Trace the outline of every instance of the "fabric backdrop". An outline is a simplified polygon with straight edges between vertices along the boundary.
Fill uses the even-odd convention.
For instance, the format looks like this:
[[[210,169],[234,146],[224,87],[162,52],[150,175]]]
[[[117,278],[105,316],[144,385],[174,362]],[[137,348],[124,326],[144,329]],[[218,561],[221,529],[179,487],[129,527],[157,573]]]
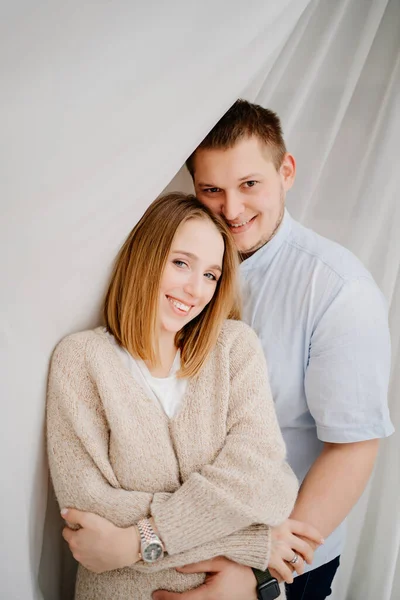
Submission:
[[[149,0],[145,3],[114,0],[56,2],[15,0],[2,7],[0,25],[1,99],[1,258],[2,292],[0,297],[2,366],[1,497],[0,597],[9,600],[64,600],[71,597],[73,567],[60,542],[61,522],[48,483],[43,434],[46,377],[50,352],[61,336],[99,323],[99,307],[113,258],[122,241],[147,205],[166,187],[192,150],[235,99],[241,95],[276,110],[282,118],[288,147],[298,160],[298,178],[287,202],[293,217],[353,250],[370,269],[388,299],[393,343],[393,371],[390,396],[391,415],[397,430],[400,426],[400,210],[396,195],[400,183],[397,142],[400,136],[400,4],[398,0],[248,0],[244,3],[230,0],[175,0],[171,3]],[[348,542],[335,587],[334,600],[394,600],[400,597],[400,441],[396,434],[383,443],[371,486],[351,515]],[[190,183],[182,170],[168,188],[185,188]]]

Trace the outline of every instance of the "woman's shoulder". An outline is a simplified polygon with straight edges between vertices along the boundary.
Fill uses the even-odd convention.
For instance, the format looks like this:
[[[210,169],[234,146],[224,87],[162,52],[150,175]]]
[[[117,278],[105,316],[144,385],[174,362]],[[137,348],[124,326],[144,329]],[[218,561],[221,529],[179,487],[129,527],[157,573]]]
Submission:
[[[95,329],[82,331],[67,335],[57,344],[53,352],[51,361],[53,365],[56,363],[70,364],[80,362],[86,359],[89,350],[101,347],[107,339],[105,339],[104,328],[99,327]]]
[[[266,372],[266,363],[264,353],[259,338],[253,329],[248,325],[241,321],[233,320],[226,320],[222,328],[218,341],[219,347],[229,362],[231,375],[233,376],[237,373],[250,364],[257,365],[263,377]]]
[[[224,321],[218,340],[219,343],[226,347],[236,346],[241,344],[253,346],[259,346],[260,343],[257,335],[251,327],[242,321],[237,320],[228,319]]]

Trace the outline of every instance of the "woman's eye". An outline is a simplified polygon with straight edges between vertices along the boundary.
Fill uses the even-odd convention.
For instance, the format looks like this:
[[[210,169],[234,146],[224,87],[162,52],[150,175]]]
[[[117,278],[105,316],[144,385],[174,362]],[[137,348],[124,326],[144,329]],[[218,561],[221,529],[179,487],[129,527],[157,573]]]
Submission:
[[[217,281],[217,280],[216,276],[212,273],[205,273],[205,277],[213,281]]]
[[[181,268],[183,268],[187,266],[187,265],[184,261],[177,259],[175,259],[172,263]]]

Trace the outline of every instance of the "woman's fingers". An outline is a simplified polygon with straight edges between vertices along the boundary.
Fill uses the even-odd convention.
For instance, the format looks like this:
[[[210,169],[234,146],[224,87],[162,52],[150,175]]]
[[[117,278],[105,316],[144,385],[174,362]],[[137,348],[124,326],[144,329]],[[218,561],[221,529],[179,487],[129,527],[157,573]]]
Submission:
[[[304,572],[305,566],[305,562],[302,556],[296,552],[292,550],[291,555],[289,559],[285,559],[290,569],[297,572],[298,575],[302,575]],[[292,561],[292,560],[297,557],[297,558],[296,562],[292,562]]]
[[[280,577],[287,583],[293,583],[293,571],[292,566],[288,562],[293,559],[294,553],[290,546],[280,541],[272,544],[270,557],[268,567],[279,573]],[[300,561],[301,557],[299,557],[298,562]]]
[[[304,573],[305,567],[305,562],[311,564],[313,560],[315,548],[319,546],[324,541],[318,530],[313,526],[309,524],[291,519],[289,519],[279,526],[272,528],[272,541],[270,561],[270,566],[279,573],[286,583],[293,583],[293,571],[300,575]],[[296,562],[290,562],[297,557]]]
[[[305,566],[305,561],[310,565],[313,560],[315,547],[319,546],[324,541],[318,530],[310,524],[290,519],[289,519],[282,524],[272,529],[272,543],[270,561],[269,566],[277,572],[286,583],[293,583],[293,570],[299,575],[304,574]],[[294,563],[292,559],[296,559]]]
[[[300,538],[295,535],[293,535],[290,542],[290,545],[294,552],[300,554],[305,560],[308,564],[312,563],[314,555],[314,551],[312,547],[304,540]]]
[[[289,584],[293,583],[294,578],[293,577],[293,572],[292,570],[287,563],[283,560],[279,564],[273,567],[273,570],[279,573],[280,576],[284,582]]]
[[[319,545],[324,543],[324,540],[319,531],[315,527],[308,523],[300,521],[297,521],[293,519],[290,519],[286,522],[289,524],[291,532],[297,536],[301,536],[306,538],[311,541]]]

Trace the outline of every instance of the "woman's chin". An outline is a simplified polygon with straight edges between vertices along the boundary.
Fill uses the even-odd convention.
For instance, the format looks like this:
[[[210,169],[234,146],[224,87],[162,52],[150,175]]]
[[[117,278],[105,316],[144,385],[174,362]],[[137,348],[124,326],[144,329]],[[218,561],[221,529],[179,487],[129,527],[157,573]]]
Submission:
[[[176,335],[189,321],[190,323],[190,319],[188,319],[181,323],[176,323],[166,322],[162,324],[161,329],[164,334]]]

